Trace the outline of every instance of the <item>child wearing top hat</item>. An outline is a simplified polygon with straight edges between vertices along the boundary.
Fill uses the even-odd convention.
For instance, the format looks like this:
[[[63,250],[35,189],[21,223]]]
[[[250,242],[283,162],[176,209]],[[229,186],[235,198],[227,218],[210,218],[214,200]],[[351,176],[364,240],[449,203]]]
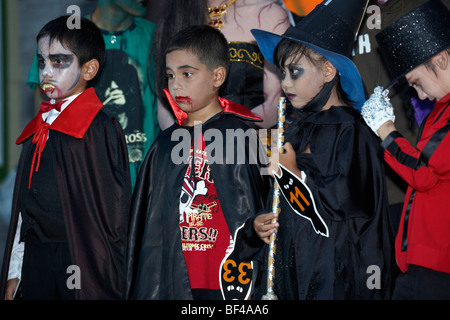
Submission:
[[[450,108],[450,11],[441,1],[431,0],[402,17],[377,34],[376,38],[393,80],[389,87],[401,77],[405,77],[408,82],[417,92],[419,98],[435,101],[434,107],[420,127],[417,144],[414,148],[398,131],[394,123],[393,108],[387,97],[388,91],[378,86],[363,107],[362,113],[366,123],[381,137],[385,160],[408,184],[400,224],[395,243],[396,259],[402,273],[397,277],[393,294],[393,299],[450,299],[450,214],[448,209],[450,205],[449,191],[450,187]]]
[[[290,28],[281,36],[259,30],[252,31],[266,59],[275,63],[281,69],[281,84],[285,94],[299,115],[287,127],[285,153],[279,155],[279,162],[298,177],[304,174],[319,216],[326,226],[327,233],[317,231],[312,221],[294,211],[290,200],[281,199],[281,210],[277,223],[270,223],[274,216],[271,212],[255,218],[254,227],[259,236],[267,242],[268,236],[277,229],[274,290],[279,299],[385,299],[390,297],[393,259],[393,239],[388,216],[388,203],[382,163],[378,156],[378,149],[375,136],[366,125],[358,112],[365,100],[362,81],[356,68],[350,59],[354,39],[368,1],[336,1],[324,1],[294,27]]]

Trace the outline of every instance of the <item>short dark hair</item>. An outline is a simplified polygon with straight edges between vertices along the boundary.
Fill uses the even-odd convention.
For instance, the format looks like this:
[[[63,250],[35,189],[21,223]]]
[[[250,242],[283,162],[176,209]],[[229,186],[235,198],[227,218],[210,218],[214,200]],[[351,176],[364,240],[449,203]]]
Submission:
[[[277,46],[274,52],[274,64],[280,68],[284,68],[287,62],[290,57],[295,57],[294,63],[298,62],[302,58],[300,57],[305,57],[308,61],[316,67],[319,68],[321,67],[323,63],[327,61],[327,59],[321,55],[317,53],[308,47],[301,43],[293,41],[283,38]]]
[[[55,19],[49,22],[41,29],[36,38],[37,43],[42,38],[48,36],[50,40],[50,43],[57,40],[66,48],[72,51],[77,57],[81,66],[92,59],[97,59],[101,67],[104,62],[106,54],[104,41],[101,33],[97,26],[92,22],[84,17],[80,17],[80,24],[79,28],[74,28],[70,29],[67,25],[67,21],[70,16],[66,15]]]
[[[223,34],[218,30],[212,27],[205,25],[194,25],[180,31],[172,37],[165,52],[167,54],[176,50],[188,50],[197,56],[200,62],[206,65],[211,70],[220,66],[226,68],[227,72],[230,64],[230,55],[227,41]]]

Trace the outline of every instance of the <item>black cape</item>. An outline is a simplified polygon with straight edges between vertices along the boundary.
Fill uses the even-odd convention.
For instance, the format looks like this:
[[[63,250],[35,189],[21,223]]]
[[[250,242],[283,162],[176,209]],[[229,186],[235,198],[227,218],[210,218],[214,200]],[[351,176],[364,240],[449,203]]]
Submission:
[[[54,138],[54,147],[58,164],[55,169],[62,202],[64,219],[72,262],[80,268],[81,289],[75,289],[75,299],[125,299],[127,236],[131,195],[131,184],[126,144],[120,124],[101,110],[102,106],[91,87],[73,101],[59,116],[50,128],[50,133]],[[17,143],[23,143],[23,149],[19,160],[13,197],[12,212],[1,276],[1,297],[4,297],[11,252],[19,215],[20,183],[23,174],[29,174],[30,168],[23,165],[27,152],[34,152],[35,144],[31,143],[34,131],[42,119],[40,114],[29,123]]]
[[[177,132],[186,132],[189,147],[193,136],[194,128],[176,124],[161,133],[150,149],[144,161],[136,184],[132,203],[131,216],[129,268],[128,278],[129,282],[129,298],[134,299],[193,299],[180,237],[179,220],[179,209],[180,195],[184,177],[188,164],[175,164],[172,158],[172,153],[181,142]],[[233,152],[223,152],[223,164],[210,163],[211,174],[230,233],[234,237],[237,229],[241,227],[240,233],[242,240],[236,247],[242,259],[250,259],[261,250],[264,244],[256,235],[253,228],[253,218],[264,209],[271,183],[270,176],[261,175],[259,165],[247,160],[240,165],[232,160],[237,154]],[[253,120],[231,112],[226,112],[226,107],[223,112],[217,114],[202,124],[202,132],[205,137],[206,148],[215,141],[209,141],[205,134],[210,128],[223,137],[223,144],[219,145],[225,149],[227,144],[231,144],[236,151],[236,144],[244,141],[245,137],[241,134],[235,139],[226,139],[226,129],[238,129],[256,134],[254,130],[248,131],[249,127],[241,120]],[[221,99],[222,103],[230,104],[226,99]],[[248,138],[244,144],[248,148]],[[179,138],[172,139],[172,135]]]
[[[356,110],[346,107],[333,107],[327,110],[305,116],[299,125],[296,120],[287,128],[286,141],[292,144],[296,153],[298,167],[306,173],[307,179],[306,183],[314,197],[317,210],[328,228],[329,236],[325,237],[315,231],[310,221],[294,212],[285,198],[281,197],[281,211],[278,221],[280,225],[277,234],[277,246],[275,264],[275,292],[279,299],[388,299],[391,293],[395,264],[393,250],[393,235],[388,216],[389,210],[382,163],[379,152],[379,143]],[[301,153],[310,146],[311,154]],[[267,279],[267,275],[263,275],[262,280]]]

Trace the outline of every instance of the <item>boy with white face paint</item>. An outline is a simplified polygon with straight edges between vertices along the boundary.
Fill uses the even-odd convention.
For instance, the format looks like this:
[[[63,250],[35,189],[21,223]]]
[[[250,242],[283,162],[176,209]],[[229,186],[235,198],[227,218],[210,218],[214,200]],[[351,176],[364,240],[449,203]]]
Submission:
[[[81,79],[81,71],[79,67],[79,63],[77,57],[69,50],[63,47],[63,46],[60,42],[54,41],[50,44],[49,36],[40,39],[38,43],[38,59],[40,63],[40,86],[49,97],[58,101],[80,92],[80,90],[84,90],[85,85]]]
[[[10,226],[1,277],[1,299],[48,299],[121,299],[124,295],[125,282],[124,278],[128,212],[128,208],[131,197],[131,185],[125,139],[119,123],[102,111],[103,106],[92,87],[87,90],[88,82],[95,78],[104,60],[105,50],[102,36],[96,25],[82,17],[80,29],[68,29],[66,22],[69,16],[63,16],[47,23],[37,36],[40,86],[51,100],[42,102],[39,113],[26,127],[16,143],[23,145],[16,178]]]
[[[102,70],[88,86],[95,88],[97,96],[104,105],[103,110],[112,117],[117,118],[125,134],[128,150],[131,180],[133,186],[146,152],[160,132],[156,114],[157,110],[155,94],[153,86],[153,61],[147,57],[156,25],[144,18],[147,0],[140,1],[132,0],[97,0],[95,9],[84,17],[92,21],[100,29],[105,45],[106,55]],[[39,59],[36,55],[30,68],[26,84],[35,92],[35,109],[39,110],[40,102],[47,99],[40,86],[39,71]]]

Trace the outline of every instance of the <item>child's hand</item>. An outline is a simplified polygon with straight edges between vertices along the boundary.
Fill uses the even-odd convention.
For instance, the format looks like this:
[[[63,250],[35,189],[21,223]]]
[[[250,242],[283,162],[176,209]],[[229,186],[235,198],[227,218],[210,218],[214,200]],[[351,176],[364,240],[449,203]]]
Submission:
[[[269,166],[269,172],[272,177],[274,171],[278,175],[281,173],[277,163],[280,163],[289,170],[297,174],[300,170],[297,168],[296,159],[296,155],[292,146],[289,142],[284,145],[284,153],[280,154],[276,148],[272,152],[270,159]]]
[[[395,120],[394,110],[392,105],[388,96],[389,90],[384,90],[380,85],[374,89],[374,93],[370,97],[364,104],[361,110],[361,114],[367,124],[372,130],[375,134],[379,135],[378,129],[384,124],[389,121],[394,122]]]
[[[14,298],[14,296],[13,296],[15,292],[19,282],[19,278],[13,278],[15,279],[11,279],[7,280],[7,283],[5,293],[5,300],[13,300]]]
[[[299,177],[303,177],[300,169],[298,169],[296,159],[296,155],[295,151],[290,143],[286,143],[284,146],[284,153],[280,154],[279,155],[279,162],[286,168],[294,174]],[[277,174],[279,174],[280,173],[278,169]]]
[[[268,244],[270,243],[270,235],[274,233],[278,227],[279,226],[278,222],[272,222],[273,219],[277,217],[277,215],[273,213],[265,213],[267,214],[262,214],[256,217],[253,224],[255,230],[259,238],[263,241]]]

